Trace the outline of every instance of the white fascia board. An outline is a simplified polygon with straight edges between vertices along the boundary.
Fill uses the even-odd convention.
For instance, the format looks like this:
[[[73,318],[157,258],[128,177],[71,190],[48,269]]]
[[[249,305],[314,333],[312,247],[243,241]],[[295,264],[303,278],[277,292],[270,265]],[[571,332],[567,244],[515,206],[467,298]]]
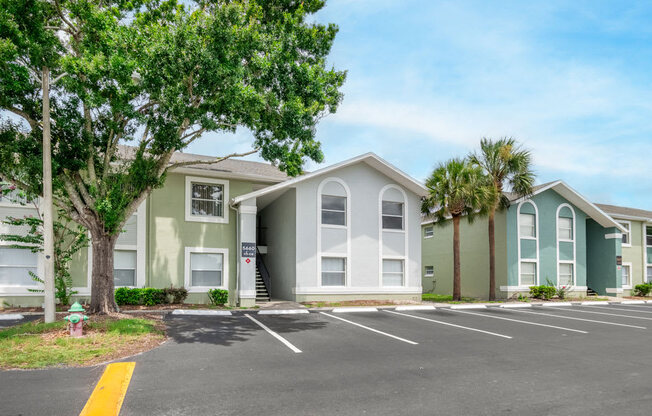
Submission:
[[[170,170],[171,173],[175,173],[189,175],[220,178],[248,180],[257,182],[261,182],[273,184],[284,183],[287,180],[269,178],[268,176],[241,174],[236,174],[228,172],[193,168],[189,167],[182,167]]]
[[[395,180],[401,185],[405,187],[412,192],[421,196],[426,194],[426,189],[422,184],[417,181],[382,159],[373,153],[367,153],[326,167],[268,187],[246,194],[236,197],[231,200],[231,205],[237,205],[243,201],[250,199],[255,198],[286,188],[292,187],[301,182],[330,172],[335,170],[361,162],[365,162],[370,166]]]
[[[633,216],[624,215],[620,214],[612,213],[607,212],[608,215],[617,220],[629,220],[645,222],[652,222],[652,218]]]

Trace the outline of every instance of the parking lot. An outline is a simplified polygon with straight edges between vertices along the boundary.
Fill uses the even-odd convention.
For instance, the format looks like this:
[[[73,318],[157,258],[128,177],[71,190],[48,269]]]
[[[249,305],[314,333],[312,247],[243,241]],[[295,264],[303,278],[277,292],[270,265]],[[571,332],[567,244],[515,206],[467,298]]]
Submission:
[[[236,312],[231,316],[167,316],[170,340],[160,348],[129,359],[137,363],[122,409],[121,415],[170,414],[223,415],[430,414],[480,415],[511,414],[546,415],[649,414],[652,403],[652,373],[648,364],[652,343],[652,305],[599,305],[514,308],[397,310],[393,308],[366,312],[312,311],[308,313],[267,315],[250,312]],[[96,368],[0,373],[3,414],[77,414],[94,387],[89,381],[102,373]],[[69,408],[43,406],[43,401],[25,399],[48,385],[47,379],[20,391],[21,382],[35,381],[33,374],[52,375],[52,383],[60,372],[71,384]],[[72,382],[78,372],[82,385]],[[27,401],[30,409],[20,408]]]

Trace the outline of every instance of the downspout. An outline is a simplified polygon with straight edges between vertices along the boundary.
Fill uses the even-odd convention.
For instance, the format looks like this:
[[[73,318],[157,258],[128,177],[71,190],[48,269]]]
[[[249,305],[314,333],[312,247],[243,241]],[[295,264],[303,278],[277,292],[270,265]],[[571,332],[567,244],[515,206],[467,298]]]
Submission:
[[[241,244],[240,237],[239,228],[240,217],[238,207],[234,206],[233,201],[230,201],[229,208],[235,212],[236,220],[236,225],[235,223],[236,231],[236,278],[235,293],[230,298],[229,303],[231,307],[237,306],[238,301],[240,274],[240,248]]]

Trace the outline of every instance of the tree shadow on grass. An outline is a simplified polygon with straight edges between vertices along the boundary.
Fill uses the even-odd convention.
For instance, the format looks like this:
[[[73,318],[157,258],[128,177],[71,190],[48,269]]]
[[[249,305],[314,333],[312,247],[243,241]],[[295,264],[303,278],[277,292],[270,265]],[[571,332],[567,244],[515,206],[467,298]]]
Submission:
[[[247,341],[264,330],[244,315],[237,316],[167,316],[166,321],[168,328],[167,334],[177,344],[198,343],[211,344],[225,346],[230,346],[236,343]],[[284,317],[275,324],[271,326],[267,317],[264,324],[274,331],[280,333],[287,333],[317,330],[325,327],[328,323],[319,321],[313,322],[305,319],[291,318]],[[259,316],[254,316],[256,320],[261,320]]]

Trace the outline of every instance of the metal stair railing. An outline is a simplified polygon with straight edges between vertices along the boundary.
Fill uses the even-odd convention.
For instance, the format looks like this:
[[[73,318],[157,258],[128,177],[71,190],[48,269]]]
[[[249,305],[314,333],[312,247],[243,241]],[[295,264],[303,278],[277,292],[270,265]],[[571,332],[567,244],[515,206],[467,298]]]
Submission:
[[[269,274],[268,270],[265,264],[262,259],[261,253],[259,251],[256,247],[256,266],[261,276],[269,297],[271,298],[271,278]]]

